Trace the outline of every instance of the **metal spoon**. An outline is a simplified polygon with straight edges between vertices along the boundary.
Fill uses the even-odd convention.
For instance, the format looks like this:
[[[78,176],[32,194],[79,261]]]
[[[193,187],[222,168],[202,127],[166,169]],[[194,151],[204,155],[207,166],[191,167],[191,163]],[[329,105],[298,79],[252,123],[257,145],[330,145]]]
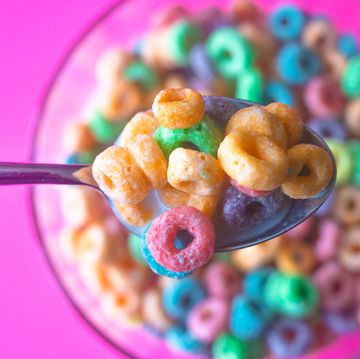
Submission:
[[[336,179],[336,167],[335,160],[330,150],[323,139],[305,126],[302,142],[309,143],[319,146],[328,152],[333,162],[334,171],[331,179],[327,187],[316,196],[312,198],[304,200],[295,200],[289,199],[279,211],[274,216],[251,228],[232,234],[226,233],[218,229],[217,234],[215,252],[221,252],[234,250],[254,245],[269,240],[286,232],[301,223],[315,212],[326,200],[332,191],[334,187]],[[2,162],[0,165],[0,185],[21,184],[49,184],[84,185],[92,187],[97,190],[101,191],[92,177],[91,166],[85,165],[47,164],[36,164],[10,163]],[[161,202],[155,191],[151,193],[146,200],[151,207],[155,216],[167,209]],[[114,206],[113,201],[102,192],[108,201],[115,213],[123,224],[132,232],[138,235],[143,233],[145,227],[133,227],[128,225],[121,217]],[[256,103],[230,98],[221,98],[232,103],[238,109],[256,105]]]

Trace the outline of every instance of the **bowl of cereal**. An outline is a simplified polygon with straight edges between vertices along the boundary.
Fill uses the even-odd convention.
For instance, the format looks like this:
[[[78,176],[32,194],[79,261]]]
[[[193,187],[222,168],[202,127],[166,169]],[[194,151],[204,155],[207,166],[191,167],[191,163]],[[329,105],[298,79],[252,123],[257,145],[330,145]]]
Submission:
[[[213,0],[205,4],[175,1],[133,1],[121,2],[102,14],[76,42],[53,79],[42,104],[33,144],[32,161],[47,163],[92,163],[96,155],[115,142],[131,118],[142,110],[142,126],[151,126],[151,115],[147,112],[161,88],[192,88],[201,94],[234,97],[266,105],[272,102],[280,102],[297,109],[308,126],[325,138],[337,161],[338,173],[335,195],[311,218],[285,235],[262,244],[227,254],[216,255],[212,261],[188,278],[179,281],[155,275],[146,265],[142,256],[139,237],[128,234],[96,191],[77,187],[56,189],[51,187],[34,188],[31,193],[34,218],[40,243],[57,282],[80,315],[97,333],[127,356],[141,358],[157,355],[161,358],[178,357],[251,358],[295,356],[326,358],[335,354],[348,359],[360,353],[358,342],[358,298],[360,199],[358,162],[360,157],[359,127],[360,109],[359,60],[356,34],[360,32],[355,20],[360,8],[358,3],[349,1],[341,7],[293,1],[291,5],[266,4],[262,1],[252,3],[241,1],[226,4]],[[145,216],[135,207],[128,214],[129,221],[140,224]],[[350,26],[344,17],[350,13],[350,6],[358,9]],[[165,193],[174,201],[175,192],[169,191]]]

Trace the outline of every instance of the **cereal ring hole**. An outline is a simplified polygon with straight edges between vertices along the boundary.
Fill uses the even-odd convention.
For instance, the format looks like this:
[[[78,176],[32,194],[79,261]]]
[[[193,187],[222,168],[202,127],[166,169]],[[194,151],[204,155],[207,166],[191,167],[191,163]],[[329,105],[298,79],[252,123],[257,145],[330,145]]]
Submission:
[[[294,252],[292,255],[294,261],[298,263],[301,262],[302,262],[303,258],[303,257],[302,253],[298,252]]]
[[[350,251],[354,254],[360,254],[360,244],[352,244],[350,248]]]
[[[182,296],[180,302],[180,306],[184,308],[188,308],[191,304],[192,302],[192,298],[190,294],[186,294]]]
[[[246,206],[244,214],[247,216],[251,217],[257,214],[262,212],[264,208],[263,204],[262,204],[259,202],[253,201],[255,202],[253,202]]]
[[[182,143],[179,147],[186,148],[184,149],[189,149],[197,151],[201,152],[200,151],[199,147],[191,142],[186,142]]]
[[[342,281],[338,278],[334,280],[331,284],[331,289],[330,287],[331,293],[336,294],[340,292],[341,292],[341,291],[343,287]]]
[[[282,337],[284,340],[285,341],[290,344],[291,343],[293,342],[296,337],[296,331],[291,328],[285,328],[282,333]]]
[[[174,245],[176,249],[181,250],[185,249],[192,241],[194,237],[186,230],[181,230],[177,232],[174,242]]]
[[[116,305],[122,307],[126,305],[127,305],[127,297],[124,295],[118,295],[116,299]]]
[[[213,312],[211,310],[207,309],[208,310],[204,310],[201,314],[201,320],[206,321],[210,320],[213,316]]]
[[[308,176],[312,173],[311,172],[308,166],[305,164],[302,168],[298,175],[299,177],[303,177]]]

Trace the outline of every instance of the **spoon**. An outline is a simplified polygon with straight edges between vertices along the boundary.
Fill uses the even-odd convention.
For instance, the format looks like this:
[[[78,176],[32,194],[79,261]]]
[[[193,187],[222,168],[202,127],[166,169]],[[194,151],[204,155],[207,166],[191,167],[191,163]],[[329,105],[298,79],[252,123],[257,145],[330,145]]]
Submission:
[[[215,252],[221,252],[230,251],[258,244],[271,239],[285,233],[302,222],[314,213],[328,198],[334,187],[336,179],[336,167],[335,160],[329,148],[323,139],[310,129],[305,126],[303,135],[302,142],[313,144],[323,149],[329,154],[333,164],[334,171],[327,187],[318,194],[310,199],[298,200],[288,199],[277,213],[256,226],[234,233],[230,233],[222,228],[216,228],[216,235]],[[49,184],[84,185],[89,186],[99,191],[104,195],[119,219],[129,231],[141,236],[146,227],[135,227],[128,225],[117,211],[112,200],[105,195],[98,187],[92,176],[91,166],[85,165],[51,164],[33,164],[0,162],[0,185],[21,184]],[[155,217],[168,209],[161,201],[156,191],[151,191],[145,200],[144,205],[150,207]],[[238,109],[256,105],[256,103],[230,98],[221,98],[231,103]]]

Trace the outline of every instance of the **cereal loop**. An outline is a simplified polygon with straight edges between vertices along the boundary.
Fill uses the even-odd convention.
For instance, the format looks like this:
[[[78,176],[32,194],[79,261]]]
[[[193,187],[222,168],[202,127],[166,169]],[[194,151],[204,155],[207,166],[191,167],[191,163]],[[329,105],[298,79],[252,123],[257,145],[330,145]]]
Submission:
[[[315,265],[315,259],[312,250],[309,246],[304,243],[298,242],[289,242],[281,246],[277,254],[276,260],[277,268],[282,272],[288,274],[302,274],[306,275],[312,271]]]
[[[351,228],[345,232],[345,235],[341,243],[339,251],[339,260],[343,267],[352,272],[356,273],[360,273],[360,227],[356,226]]]
[[[141,202],[146,196],[150,188],[149,183],[145,175],[136,163],[126,148],[111,146],[97,156],[92,167],[92,172],[95,180],[103,192],[112,199],[116,200],[124,204],[136,204]]]
[[[195,194],[191,194],[187,202],[187,205],[195,208],[204,214],[209,217],[212,217],[215,211],[220,199],[220,193],[217,194],[208,196],[200,196]]]
[[[209,261],[214,251],[215,241],[215,231],[212,222],[203,214],[194,208],[186,206],[172,209],[158,216],[152,223],[147,233],[146,240],[151,253],[156,261],[161,265],[173,271],[190,271],[200,267]],[[174,241],[178,232],[185,229],[193,238],[191,242],[183,249],[179,250],[175,248]]]
[[[302,137],[303,127],[303,123],[299,114],[296,110],[284,104],[280,103],[272,103],[266,106],[265,105],[265,110],[273,114],[278,121],[283,124],[287,135],[287,142],[288,148],[298,143]]]
[[[173,187],[169,184],[166,185],[166,186],[158,191],[158,194],[160,199],[164,205],[170,208],[179,207],[187,205],[190,195]]]
[[[200,122],[204,115],[205,111],[205,105],[202,96],[194,90],[185,88],[186,89],[167,89],[160,91],[154,100],[153,108],[154,115],[161,125],[167,128],[188,128],[193,126]]]
[[[120,213],[121,217],[129,224],[136,227],[141,227],[147,224],[152,216],[152,212],[147,209],[140,203],[131,205],[132,204],[124,204],[115,201],[115,206],[116,210]]]
[[[247,133],[233,132],[227,135],[219,147],[218,154],[218,158],[224,171],[240,185],[252,189],[264,191],[275,189],[280,186],[286,176],[288,169],[288,161],[286,152],[267,136]]]
[[[77,122],[72,122],[67,125],[65,129],[65,134],[63,138],[63,147],[65,151],[69,153],[80,152],[90,150],[96,145],[96,141],[89,125],[85,123]]]
[[[146,112],[139,112],[128,122],[124,128],[123,132],[121,133],[120,144],[123,146],[125,146],[134,139],[136,135],[145,134],[152,135],[158,127],[159,125],[157,121],[154,117],[151,111]]]
[[[341,224],[348,225],[352,225],[360,223],[360,193],[357,187],[353,186],[344,186],[338,190],[335,196],[335,202],[333,208],[333,213],[335,217]]]
[[[127,148],[130,153],[137,164],[142,170],[148,179],[153,189],[157,189],[161,188],[165,186],[167,182],[167,161],[161,149],[157,143],[150,135],[146,134],[139,134],[129,142]]]
[[[167,175],[169,183],[174,187],[186,193],[195,194],[202,196],[215,195],[221,190],[223,183],[225,179],[225,175],[217,159],[208,154],[193,150],[181,148],[178,148],[172,152],[169,158],[169,163]]]
[[[260,106],[252,106],[240,110],[235,113],[231,118],[228,123],[226,127],[226,134],[237,130],[245,133],[252,132],[258,134],[267,136],[271,138],[275,143],[284,148],[288,147],[287,146],[287,140],[286,133],[284,127],[273,115],[266,111]]]
[[[293,147],[288,151],[289,165],[291,171],[284,182],[281,187],[284,194],[292,198],[299,199],[304,199],[313,197],[326,187],[330,180],[333,172],[333,164],[327,152],[316,146],[309,144],[300,144]],[[301,172],[306,169],[311,173],[301,176]]]
[[[136,84],[132,82],[123,80],[118,80],[113,83],[109,89],[100,94],[100,101],[99,108],[101,113],[108,121],[112,122],[112,121],[116,122],[122,120],[127,117],[133,115],[137,110],[142,108],[143,101],[144,97],[142,92]]]

